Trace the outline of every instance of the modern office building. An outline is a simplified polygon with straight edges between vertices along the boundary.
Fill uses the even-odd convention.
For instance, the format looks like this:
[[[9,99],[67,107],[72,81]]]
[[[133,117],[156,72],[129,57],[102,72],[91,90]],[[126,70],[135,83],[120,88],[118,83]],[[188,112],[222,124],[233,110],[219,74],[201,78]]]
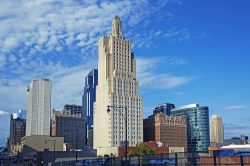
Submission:
[[[164,115],[166,114],[161,112],[154,115],[152,115],[145,119],[144,119],[143,123],[144,131],[144,141],[154,141],[162,143],[163,148],[164,147],[183,147],[186,152],[187,150],[187,128],[186,117],[184,116],[172,116]]]
[[[22,112],[21,110],[18,111],[20,112],[11,114],[10,123],[9,147],[11,151],[15,154],[18,152],[21,144],[21,138],[25,136],[26,130],[26,118],[25,120],[23,116],[21,116]]]
[[[72,115],[71,117],[67,115],[63,115],[63,113],[59,111],[57,111],[53,112],[52,120],[51,135],[52,136],[60,137],[64,137],[64,142],[68,145],[71,150],[80,149],[84,149],[84,147],[86,143],[86,120],[80,117],[75,117]]]
[[[136,61],[131,49],[131,45],[130,41],[125,39],[122,28],[122,23],[119,17],[117,16],[113,19],[112,28],[110,36],[104,36],[99,41],[98,77],[98,84],[96,88],[96,98],[94,116],[94,149],[97,149],[97,154],[111,154],[109,153],[118,154],[118,146],[125,146],[126,142],[125,123],[126,117],[126,109],[127,111],[127,118],[128,122],[127,133],[128,146],[136,146],[136,144],[143,141],[143,122],[142,99],[138,92],[138,82],[136,79]],[[111,112],[107,113],[107,106],[114,106],[117,108],[110,107]]]
[[[27,120],[26,119],[27,114],[26,116],[26,110],[23,110],[19,109],[18,112],[11,114],[13,115],[13,119],[17,119],[18,117],[22,119],[23,119]]]
[[[82,99],[82,103],[83,111],[86,115],[87,123],[87,127],[88,129],[92,127],[90,126],[93,126],[93,119],[94,107],[94,103],[96,100],[96,87],[98,83],[98,70],[96,69],[94,69],[89,72],[89,73],[85,78],[85,84],[84,91]]]
[[[31,84],[27,86],[27,93],[28,91],[27,100],[27,110],[26,129],[26,136],[35,135],[50,135],[50,131],[51,103],[51,87],[52,89],[51,81],[48,79],[42,79],[38,80],[32,80]]]
[[[186,105],[171,111],[171,115],[177,116],[184,115],[185,115],[187,119],[187,136],[188,150],[189,152],[193,152],[208,151],[208,148],[210,144],[209,129],[209,108],[205,106],[201,106],[198,104],[189,104],[191,105]]]
[[[171,111],[171,110],[175,108],[175,105],[170,103],[166,103],[162,104],[158,106],[154,109],[153,114],[156,115],[156,114],[161,112],[165,114],[166,115],[170,115]]]
[[[211,117],[210,126],[210,140],[211,144],[214,144],[219,147],[223,145],[224,137],[224,129],[223,122],[221,117],[216,115],[214,115]]]
[[[72,105],[67,104],[65,105],[64,106],[63,112],[62,112],[64,116],[75,117],[81,118],[83,117],[82,112],[82,106],[76,105],[74,104]]]

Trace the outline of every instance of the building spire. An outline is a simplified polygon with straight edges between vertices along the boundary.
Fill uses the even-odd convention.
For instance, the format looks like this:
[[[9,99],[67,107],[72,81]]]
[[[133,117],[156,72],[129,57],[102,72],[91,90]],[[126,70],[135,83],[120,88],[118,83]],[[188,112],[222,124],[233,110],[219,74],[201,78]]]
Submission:
[[[123,40],[123,38],[122,23],[119,17],[116,15],[112,22],[112,27],[111,36],[117,37],[118,38],[122,38]]]

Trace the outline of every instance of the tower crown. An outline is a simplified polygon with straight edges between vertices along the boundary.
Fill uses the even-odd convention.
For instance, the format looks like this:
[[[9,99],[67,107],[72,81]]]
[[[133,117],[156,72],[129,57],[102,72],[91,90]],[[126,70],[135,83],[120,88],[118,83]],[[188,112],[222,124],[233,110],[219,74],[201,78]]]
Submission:
[[[117,37],[118,38],[122,38],[123,40],[123,38],[122,23],[119,17],[117,16],[116,15],[112,22],[112,27],[111,36]]]

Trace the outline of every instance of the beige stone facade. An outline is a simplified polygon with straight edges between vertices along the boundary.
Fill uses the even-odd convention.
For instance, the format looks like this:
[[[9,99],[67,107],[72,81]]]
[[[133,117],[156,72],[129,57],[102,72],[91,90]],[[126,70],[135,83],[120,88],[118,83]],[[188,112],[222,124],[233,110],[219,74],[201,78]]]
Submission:
[[[116,16],[113,21],[111,35],[102,37],[99,41],[98,77],[98,85],[96,89],[96,101],[94,105],[94,148],[97,149],[97,153],[100,154],[103,150],[105,148],[109,149],[113,147],[124,146],[125,140],[125,107],[128,111],[128,129],[127,133],[128,143],[129,146],[134,146],[138,143],[143,141],[143,126],[142,97],[138,95],[138,82],[136,79],[136,61],[132,52],[130,41],[126,40],[123,35],[121,19]],[[110,113],[107,112],[107,105],[122,107],[124,108],[112,108]]]
[[[224,140],[224,130],[222,118],[219,116],[214,115],[211,117],[210,128],[210,141],[212,144],[216,144],[218,146],[222,145]]]
[[[37,151],[44,151],[44,149],[48,149],[50,151],[54,151],[54,142],[55,144],[55,151],[63,151],[64,138],[62,137],[52,137],[44,135],[34,135],[30,136],[26,136],[22,138],[21,143],[21,152],[25,145]]]

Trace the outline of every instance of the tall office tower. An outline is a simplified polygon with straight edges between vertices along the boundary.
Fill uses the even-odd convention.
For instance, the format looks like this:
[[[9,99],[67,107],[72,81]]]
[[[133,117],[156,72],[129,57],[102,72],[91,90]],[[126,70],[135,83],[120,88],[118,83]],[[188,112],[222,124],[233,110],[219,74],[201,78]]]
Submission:
[[[87,127],[88,129],[92,127],[93,125],[93,119],[94,107],[94,103],[96,100],[96,87],[98,83],[98,70],[96,69],[94,69],[89,72],[89,73],[85,78],[85,82],[84,93],[82,99],[82,103],[83,111],[86,115],[87,123]]]
[[[138,82],[136,79],[136,62],[134,55],[131,51],[131,43],[123,37],[122,23],[119,17],[117,16],[113,19],[112,26],[112,30],[110,36],[104,36],[99,41],[98,77],[98,85],[96,89],[96,98],[94,116],[94,147],[97,151],[98,154],[104,153],[111,154],[109,153],[118,154],[117,150],[119,146],[124,146],[126,138],[125,137],[125,129],[126,109],[127,107],[128,129],[127,134],[128,146],[134,146],[138,143],[143,141],[143,122],[142,101],[142,97],[138,95]],[[123,107],[121,108],[112,108],[110,113],[106,112],[109,105]]]
[[[22,112],[21,110],[18,111],[20,112],[11,114],[10,125],[9,142],[10,148],[13,153],[15,153],[19,151],[19,147],[21,144],[21,138],[25,136],[26,126],[26,120],[22,115],[21,116]]]
[[[177,116],[181,115],[185,115],[187,119],[187,132],[188,150],[189,152],[208,151],[208,147],[210,146],[209,127],[209,108],[205,106],[201,106],[198,104],[189,104],[191,105],[186,105],[171,111],[171,115]]]
[[[82,110],[85,115],[87,122],[87,146],[94,148],[93,147],[93,121],[94,107],[94,103],[96,100],[96,87],[98,83],[98,70],[96,69],[94,69],[89,72],[89,73],[85,78],[85,83],[84,92],[82,98],[82,102],[83,110]]]
[[[164,147],[180,147],[184,149],[186,152],[187,148],[187,128],[186,117],[184,116],[169,116],[162,112],[152,115],[145,119],[144,119],[143,123],[144,131],[144,141],[153,141],[160,142],[162,143]]]
[[[72,105],[67,104],[65,105],[64,106],[63,112],[62,112],[64,116],[75,117],[82,118],[83,114],[82,116],[82,106],[76,105],[74,104]]]
[[[222,118],[219,116],[214,115],[211,117],[210,126],[210,140],[211,144],[216,144],[216,146],[221,146],[223,145],[224,137],[224,130]]]
[[[175,105],[170,103],[166,103],[162,104],[156,107],[153,112],[153,115],[157,115],[156,114],[161,112],[165,114],[166,115],[170,115],[171,111],[171,110],[175,108]]]
[[[32,80],[31,84],[27,87],[27,93],[28,91],[27,100],[27,116],[26,123],[27,121],[26,128],[26,136],[35,135],[50,135],[50,127],[51,107],[51,87],[52,89],[51,81],[48,79],[42,79],[38,80]]]
[[[60,111],[54,111],[53,114],[52,119],[51,132],[51,136],[64,137],[64,142],[69,146],[71,150],[76,149],[83,149],[86,143],[86,120],[80,117],[75,117],[73,114],[72,116],[66,115],[62,115],[64,114]]]

